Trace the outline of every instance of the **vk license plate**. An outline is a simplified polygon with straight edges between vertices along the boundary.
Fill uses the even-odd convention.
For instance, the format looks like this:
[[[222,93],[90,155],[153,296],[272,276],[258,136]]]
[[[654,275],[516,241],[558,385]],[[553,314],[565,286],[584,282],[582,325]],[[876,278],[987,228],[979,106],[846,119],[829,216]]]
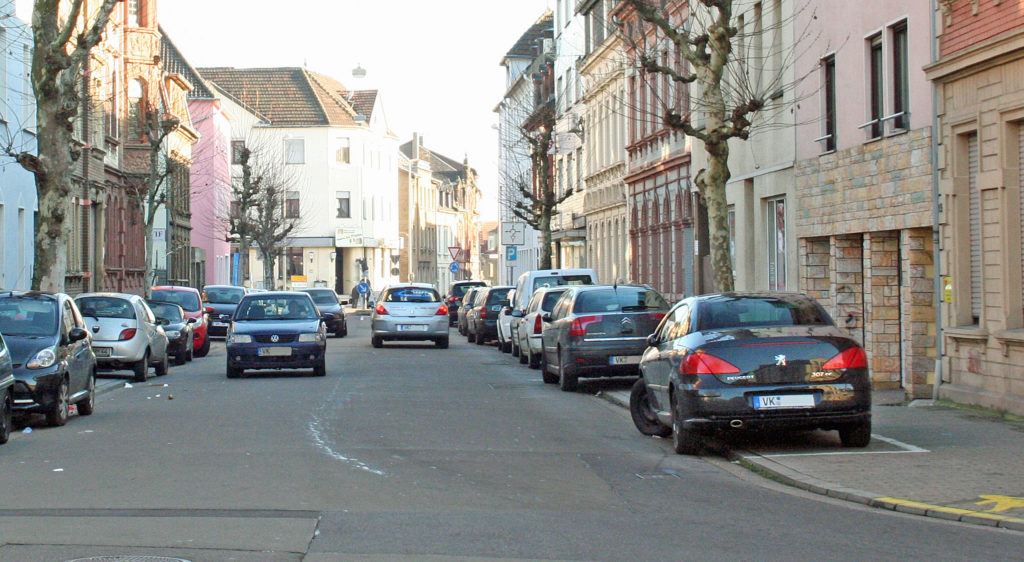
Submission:
[[[417,324],[413,325],[403,324],[399,324],[397,327],[398,331],[408,331],[412,332],[421,331],[427,331],[428,327],[429,326]]]
[[[753,408],[763,410],[775,409],[813,408],[815,404],[814,396],[809,394],[804,395],[760,395],[754,396],[754,401]]]
[[[96,357],[111,357],[111,348],[105,347],[94,347],[93,350]]]
[[[259,356],[290,356],[292,353],[292,347],[269,347],[267,348],[259,348],[258,353]]]
[[[609,365],[630,365],[639,364],[642,356],[611,356],[609,359]]]
[[[211,323],[213,327],[226,327],[227,325],[227,323],[223,322],[215,321]]]

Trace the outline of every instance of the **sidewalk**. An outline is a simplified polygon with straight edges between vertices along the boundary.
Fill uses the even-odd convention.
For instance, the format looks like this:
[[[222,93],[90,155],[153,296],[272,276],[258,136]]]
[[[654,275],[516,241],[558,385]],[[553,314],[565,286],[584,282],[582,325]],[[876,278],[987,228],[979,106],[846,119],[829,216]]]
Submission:
[[[932,517],[1024,531],[1024,423],[1009,421],[976,412],[919,401],[908,406],[900,404],[903,393],[875,392],[873,404],[873,442],[865,449],[842,448],[836,432],[819,431],[780,436],[743,435],[727,438],[728,447],[724,452],[730,459],[776,480],[812,492],[876,507]],[[601,396],[628,409],[629,391],[604,392]]]

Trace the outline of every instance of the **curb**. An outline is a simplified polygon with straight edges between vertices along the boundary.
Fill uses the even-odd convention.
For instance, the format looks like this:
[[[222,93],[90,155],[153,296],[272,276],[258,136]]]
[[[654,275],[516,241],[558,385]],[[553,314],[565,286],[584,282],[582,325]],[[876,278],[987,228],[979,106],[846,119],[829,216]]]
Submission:
[[[1016,518],[994,514],[919,502],[845,487],[813,478],[767,459],[749,451],[734,451],[728,450],[723,452],[726,458],[751,471],[786,485],[817,494],[872,507],[909,514],[990,527],[995,527],[1024,532],[1024,519]],[[629,408],[628,395],[625,399],[617,393],[600,392],[596,396],[620,407]]]

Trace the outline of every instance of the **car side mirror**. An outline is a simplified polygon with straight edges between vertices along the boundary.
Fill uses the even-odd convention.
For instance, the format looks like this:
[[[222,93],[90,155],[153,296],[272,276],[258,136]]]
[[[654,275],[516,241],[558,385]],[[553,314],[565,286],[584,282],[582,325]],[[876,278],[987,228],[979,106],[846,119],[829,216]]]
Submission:
[[[658,341],[657,334],[650,334],[647,338],[647,342],[648,346],[652,346],[653,347],[658,345]]]
[[[69,332],[68,339],[72,343],[86,339],[88,337],[88,333],[82,328],[76,327]]]
[[[516,318],[520,318],[524,316],[523,312],[520,310],[514,310],[511,312],[511,316]]]
[[[546,313],[541,317],[543,322],[550,322],[552,321],[552,317],[550,313]]]
[[[198,319],[194,318],[189,318],[186,323],[189,324],[194,324],[198,323]]]

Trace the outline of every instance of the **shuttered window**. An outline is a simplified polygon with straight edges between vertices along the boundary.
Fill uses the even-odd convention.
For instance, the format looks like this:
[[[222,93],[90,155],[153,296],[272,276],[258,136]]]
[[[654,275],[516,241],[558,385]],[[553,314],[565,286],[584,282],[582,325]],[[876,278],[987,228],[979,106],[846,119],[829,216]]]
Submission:
[[[980,205],[980,195],[977,183],[977,178],[979,171],[979,151],[977,133],[969,135],[967,139],[969,182],[969,219],[970,253],[971,312],[975,325],[979,322],[982,305],[982,251]]]
[[[1024,292],[1024,121],[1018,124],[1018,148],[1020,184],[1020,202],[1021,224],[1021,238],[1022,260],[1022,269],[1020,278],[1022,281],[1022,292]]]

